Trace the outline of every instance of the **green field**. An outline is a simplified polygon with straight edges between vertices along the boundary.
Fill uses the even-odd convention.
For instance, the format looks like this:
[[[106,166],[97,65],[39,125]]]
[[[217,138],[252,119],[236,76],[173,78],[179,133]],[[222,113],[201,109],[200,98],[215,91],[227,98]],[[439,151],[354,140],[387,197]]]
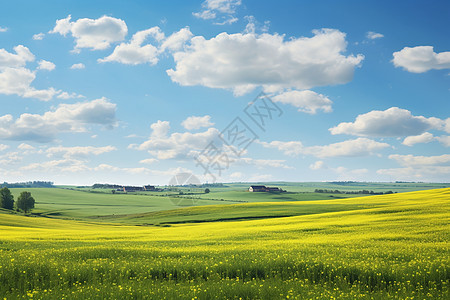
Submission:
[[[7,299],[288,299],[448,299],[450,295],[449,245],[450,231],[450,188],[433,190],[343,199],[311,200],[303,199],[258,203],[252,200],[247,203],[183,207],[177,209],[171,204],[160,201],[165,197],[142,195],[113,195],[54,189],[32,190],[37,200],[37,212],[48,217],[29,217],[0,210],[0,295]],[[78,220],[55,219],[51,216],[78,218]],[[206,204],[221,203],[216,200],[204,200]],[[220,198],[224,196],[225,191],[216,191]],[[203,196],[214,198],[214,192]]]

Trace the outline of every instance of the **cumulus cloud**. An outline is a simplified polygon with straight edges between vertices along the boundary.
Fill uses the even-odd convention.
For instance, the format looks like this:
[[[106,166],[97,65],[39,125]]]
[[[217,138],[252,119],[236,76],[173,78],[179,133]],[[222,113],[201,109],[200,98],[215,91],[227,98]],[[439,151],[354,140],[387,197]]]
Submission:
[[[42,40],[44,38],[45,34],[43,33],[37,33],[39,34],[34,34],[32,38],[34,39],[32,40]]]
[[[92,155],[98,155],[106,153],[117,150],[117,148],[113,146],[96,147],[92,146],[80,146],[70,147],[58,146],[56,147],[49,147],[46,151],[48,157],[57,156],[62,156],[67,159],[79,157],[86,157]]]
[[[4,49],[0,49],[0,94],[12,95],[16,95],[27,98],[36,98],[45,101],[51,100],[54,96],[62,92],[51,87],[46,89],[37,89],[31,86],[36,77],[36,70],[52,70],[56,67],[51,61],[39,60],[37,69],[33,72],[25,67],[27,63],[35,60],[35,57],[27,47],[19,45],[14,48],[15,53],[10,53]]]
[[[70,68],[71,69],[84,69],[85,67],[86,66],[82,63],[75,63],[77,64],[73,64]]]
[[[384,111],[379,111],[375,110],[364,114],[358,115],[354,122],[344,122],[339,124],[335,127],[329,129],[333,135],[340,134],[346,134],[360,136],[395,137],[400,136],[408,136],[419,135],[430,129],[442,129],[444,120],[432,117],[428,118],[421,116],[413,116],[410,111],[396,107],[392,107]]]
[[[357,138],[357,139],[340,142],[322,146],[314,146],[308,147],[304,149],[303,153],[315,156],[320,158],[333,157],[347,157],[366,156],[375,154],[378,151],[390,147],[390,144],[378,142],[370,139],[364,138]]]
[[[359,66],[364,58],[362,55],[343,55],[346,49],[347,44],[344,33],[334,29],[313,30],[314,36],[310,38],[304,37],[285,40],[284,36],[276,34],[239,33],[235,34],[222,33],[210,39],[199,36],[193,37],[190,44],[185,50],[174,53],[175,69],[166,70],[172,80],[184,86],[200,85],[212,88],[232,89],[236,95],[242,95],[259,86],[263,86],[267,91],[274,91],[286,88],[307,89],[317,86],[329,85],[346,83],[352,80],[355,67]]]
[[[401,67],[410,72],[417,73],[421,73],[426,72],[433,69],[450,69],[450,52],[446,52],[436,53],[432,46],[419,46],[415,47],[405,47],[400,51],[392,53],[394,57],[392,61],[396,67]]]
[[[155,65],[158,61],[161,54],[165,51],[176,51],[182,48],[185,43],[192,37],[192,34],[188,28],[184,28],[177,32],[166,38],[164,34],[159,27],[157,26],[138,32],[134,34],[129,43],[122,43],[115,48],[112,54],[102,59],[99,59],[98,62],[118,62],[124,64],[136,65],[145,63],[149,63],[151,65]],[[150,37],[156,41],[155,45],[143,43]]]
[[[21,68],[5,68],[2,70],[0,69],[0,94],[12,95],[14,94],[22,97],[29,98],[36,98],[45,101],[51,100],[59,92],[53,88],[44,89],[40,90],[30,86],[36,77],[35,72],[25,68],[19,67]]]
[[[108,128],[115,126],[116,122],[115,115],[116,105],[103,98],[87,102],[81,102],[73,104],[60,104],[55,110],[46,112],[42,115],[25,113],[15,120],[11,115],[0,116],[0,139],[17,140],[27,140],[39,142],[48,142],[53,140],[60,132],[83,132],[87,130],[87,126],[95,124],[102,125]]]
[[[371,40],[377,39],[379,38],[383,38],[384,36],[383,34],[374,32],[372,31],[370,31],[366,33],[366,37]]]
[[[377,174],[389,176],[390,180],[409,181],[414,181],[421,180],[419,181],[440,182],[447,182],[450,175],[450,166],[423,166],[419,167],[411,167],[397,168],[383,169],[377,170]]]
[[[267,142],[257,142],[262,145],[266,148],[273,148],[277,149],[287,155],[292,156],[296,156],[302,153],[303,149],[303,144],[299,141],[290,141],[286,142],[280,141],[273,141],[269,143]]]
[[[450,136],[440,136],[435,138],[437,139],[437,140],[446,147],[450,147]]]
[[[35,150],[35,147],[34,147],[30,145],[25,143],[21,143],[17,148],[20,150],[24,151],[28,151]]]
[[[432,134],[428,132],[424,132],[423,134],[414,136],[409,136],[404,139],[402,143],[403,144],[409,146],[413,146],[414,144],[423,143],[428,143],[434,140],[435,139],[433,135],[434,134]]]
[[[201,129],[199,128],[206,127],[210,127],[214,125],[215,124],[210,121],[211,117],[208,115],[206,115],[202,117],[197,116],[193,116],[189,117],[181,123],[182,126],[188,130]]]
[[[74,93],[70,93],[70,94],[67,92],[62,92],[56,97],[59,99],[68,99],[81,98],[85,98],[83,97],[85,96],[81,95]]]
[[[9,148],[10,146],[9,145],[1,144],[0,145],[0,151],[3,151]]]
[[[395,160],[398,163],[403,166],[411,167],[414,166],[419,166],[442,165],[450,165],[450,154],[446,154],[438,156],[423,156],[405,155],[393,154],[389,156],[389,159]]]
[[[5,67],[14,68],[24,67],[28,61],[29,62],[34,61],[35,57],[28,48],[22,45],[18,45],[13,48],[15,52],[15,54],[9,52],[4,49],[0,49],[0,70]]]
[[[89,48],[93,50],[103,50],[109,48],[111,44],[122,41],[125,37],[128,31],[127,25],[123,20],[107,16],[103,16],[97,19],[91,19],[87,18],[79,19],[73,22],[71,20],[71,14],[66,18],[57,20],[54,28],[48,33],[56,33],[65,36],[69,33],[75,38],[75,51],[77,52],[83,48]]]
[[[231,24],[239,20],[234,15],[236,12],[237,7],[241,6],[241,0],[207,0],[202,3],[202,10],[199,12],[194,12],[193,15],[198,18],[206,20],[219,18],[223,22],[217,22],[213,24],[220,25]]]
[[[8,152],[8,153],[0,155],[0,165],[4,165],[2,166],[8,165],[12,165],[22,161],[22,157],[20,156],[18,152]]]
[[[242,157],[236,160],[237,163],[241,162],[249,165],[253,165],[259,168],[264,168],[268,167],[272,168],[276,168],[293,169],[293,167],[286,165],[286,161],[284,160],[261,159],[255,159],[247,157]]]
[[[312,114],[316,114],[320,109],[324,112],[332,112],[332,101],[324,95],[314,92],[310,90],[306,90],[300,91],[294,90],[292,91],[287,91],[273,97],[272,98],[273,101],[291,105],[299,109],[298,111],[307,113]]]
[[[389,156],[390,159],[394,160],[403,167],[399,168],[381,169],[377,171],[378,174],[390,176],[396,180],[413,180],[436,181],[440,181],[444,178],[450,178],[450,155],[446,154],[438,156],[424,156],[404,155],[394,154]]]
[[[55,69],[55,64],[49,61],[44,60],[40,60],[38,63],[38,69],[41,70],[46,70],[51,71]]]
[[[209,143],[218,138],[219,132],[216,128],[210,128],[203,132],[195,133],[186,132],[182,133],[176,132],[168,135],[170,128],[170,123],[167,121],[159,121],[151,125],[152,131],[150,138],[146,141],[139,145],[131,144],[128,148],[145,151],[162,160],[169,159],[184,159],[193,156],[206,147]]]
[[[147,158],[149,159],[140,160],[139,163],[146,164],[154,164],[152,163],[158,162],[158,160],[154,158]]]
[[[43,162],[32,163],[28,165],[21,167],[20,170],[25,171],[42,171],[48,173],[52,172],[59,173],[64,172],[62,173],[68,172],[72,173],[92,170],[87,166],[83,160],[71,159],[62,159],[60,160],[55,160]]]
[[[380,150],[390,147],[390,145],[386,143],[377,142],[373,140],[365,138],[359,138],[357,139],[345,141],[322,146],[312,146],[306,147],[299,141],[291,141],[287,142],[277,141],[273,141],[269,143],[265,142],[258,142],[266,148],[275,148],[287,155],[294,156],[302,154],[315,156],[320,158],[333,157],[349,157],[373,155]]]
[[[309,168],[312,170],[316,170],[325,169],[326,167],[325,163],[322,161],[316,161],[316,162],[310,165]]]

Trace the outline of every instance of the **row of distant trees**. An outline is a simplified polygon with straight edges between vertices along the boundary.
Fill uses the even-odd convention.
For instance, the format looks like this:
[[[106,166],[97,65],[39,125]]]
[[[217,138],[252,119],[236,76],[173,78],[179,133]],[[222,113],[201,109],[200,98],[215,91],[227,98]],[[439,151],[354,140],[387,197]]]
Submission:
[[[24,191],[20,194],[16,201],[14,201],[14,197],[6,186],[5,187],[0,189],[0,207],[2,208],[11,210],[16,209],[19,211],[22,211],[26,213],[30,211],[35,207],[35,200],[32,196],[30,192]]]
[[[367,190],[353,191],[346,191],[322,189],[315,189],[315,193],[322,193],[341,194],[361,194],[378,195],[389,194],[393,194],[393,192],[392,191],[380,192],[376,192]]]
[[[54,182],[48,181],[29,181],[27,182],[20,182],[12,183],[4,182],[0,184],[0,187],[17,188],[50,188],[54,187]]]

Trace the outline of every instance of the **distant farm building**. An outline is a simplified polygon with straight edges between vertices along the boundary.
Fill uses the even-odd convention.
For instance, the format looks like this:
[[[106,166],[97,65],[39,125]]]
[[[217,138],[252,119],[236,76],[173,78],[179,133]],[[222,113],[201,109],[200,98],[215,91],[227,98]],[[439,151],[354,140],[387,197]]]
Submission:
[[[144,187],[138,186],[123,186],[123,191],[126,192],[130,192],[145,191]]]
[[[250,185],[249,192],[264,192],[266,191],[266,187],[261,185],[252,185],[251,187]]]
[[[268,187],[261,185],[253,185],[249,187],[249,192],[282,192],[284,191],[277,187]]]

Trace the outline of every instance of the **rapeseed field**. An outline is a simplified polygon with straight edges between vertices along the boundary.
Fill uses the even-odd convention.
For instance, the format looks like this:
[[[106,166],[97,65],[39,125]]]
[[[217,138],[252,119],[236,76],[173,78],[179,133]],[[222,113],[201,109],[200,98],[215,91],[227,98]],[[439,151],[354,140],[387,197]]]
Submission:
[[[297,216],[242,221],[177,224],[161,226],[135,226],[20,216],[4,212],[0,213],[0,295],[5,299],[389,299],[450,299],[449,247],[450,227],[450,189],[434,190],[347,199],[331,200],[335,204],[347,205],[348,210],[343,211],[311,213]],[[320,206],[327,202],[311,201]],[[210,206],[218,214],[217,206]],[[271,205],[265,202],[264,209]]]

